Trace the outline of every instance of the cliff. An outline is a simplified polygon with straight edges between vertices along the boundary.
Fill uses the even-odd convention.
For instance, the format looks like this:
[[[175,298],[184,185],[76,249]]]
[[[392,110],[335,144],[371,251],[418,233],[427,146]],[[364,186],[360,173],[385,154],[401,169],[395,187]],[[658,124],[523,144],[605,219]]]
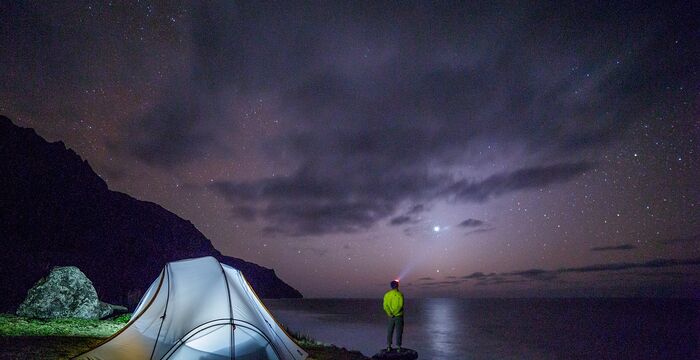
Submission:
[[[12,311],[23,299],[28,289],[54,266],[73,265],[79,267],[92,281],[102,301],[134,307],[143,293],[167,261],[211,255],[223,262],[241,270],[259,295],[266,298],[301,297],[299,292],[279,279],[272,270],[237,258],[222,255],[193,224],[154,203],[138,200],[126,194],[109,190],[106,183],[94,172],[88,163],[61,142],[48,143],[31,129],[16,126],[7,118],[0,115],[0,277],[0,311]]]

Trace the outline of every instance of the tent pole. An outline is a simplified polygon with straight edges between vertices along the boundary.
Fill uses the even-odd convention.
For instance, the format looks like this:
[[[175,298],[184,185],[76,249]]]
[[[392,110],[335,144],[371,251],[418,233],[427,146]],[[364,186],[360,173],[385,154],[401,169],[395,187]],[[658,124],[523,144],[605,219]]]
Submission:
[[[230,288],[227,275],[223,267],[219,261],[217,261],[220,267],[225,280],[227,293],[228,297],[229,315],[231,327],[230,330],[230,338],[229,357],[231,360],[235,360],[235,335],[234,337],[235,328],[232,305],[232,301],[230,292]]]
[[[152,351],[151,355],[150,355],[149,359],[152,360],[156,349],[159,343],[158,341],[160,337],[160,335],[167,312],[169,302],[170,290],[170,264],[166,262],[165,270],[165,274],[167,277],[167,282],[168,290],[166,298],[166,302],[163,314],[161,317],[161,322]]]

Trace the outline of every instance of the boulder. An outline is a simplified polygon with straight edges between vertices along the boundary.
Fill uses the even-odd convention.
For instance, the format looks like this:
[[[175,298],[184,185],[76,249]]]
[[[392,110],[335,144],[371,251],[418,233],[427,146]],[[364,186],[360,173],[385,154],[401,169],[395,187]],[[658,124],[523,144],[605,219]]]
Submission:
[[[415,360],[418,358],[418,354],[415,350],[406,348],[402,348],[400,352],[398,349],[393,349],[390,351],[383,349],[371,358],[373,360]]]
[[[25,299],[16,312],[18,316],[37,318],[68,318],[99,319],[111,315],[113,311],[112,305],[100,301],[91,281],[76,266],[66,266],[64,267],[54,267],[48,276],[39,280],[28,292]]]

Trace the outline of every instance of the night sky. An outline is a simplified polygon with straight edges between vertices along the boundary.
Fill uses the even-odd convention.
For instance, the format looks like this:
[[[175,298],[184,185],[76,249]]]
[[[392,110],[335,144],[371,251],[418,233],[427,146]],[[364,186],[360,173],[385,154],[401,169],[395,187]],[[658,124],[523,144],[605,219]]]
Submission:
[[[696,2],[614,5],[585,1],[576,6],[529,2],[466,5],[395,2],[241,3],[232,1],[191,3],[37,1],[0,4],[0,113],[52,141],[61,140],[87,160],[112,189],[159,204],[191,222],[223,253],[274,268],[279,276],[308,297],[379,297],[397,275],[409,296],[697,295],[700,291],[700,13]]]

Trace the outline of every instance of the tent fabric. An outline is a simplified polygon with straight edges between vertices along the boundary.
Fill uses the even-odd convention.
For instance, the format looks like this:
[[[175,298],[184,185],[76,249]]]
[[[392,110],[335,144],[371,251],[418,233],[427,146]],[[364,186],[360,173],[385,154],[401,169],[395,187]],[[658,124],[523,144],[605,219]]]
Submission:
[[[274,319],[239,270],[221,263],[212,256],[168,263],[143,296],[130,321],[124,328],[99,346],[75,358],[80,360],[159,359],[180,360],[184,359],[211,360],[227,359],[248,360],[302,360],[309,356],[286,333]]]

